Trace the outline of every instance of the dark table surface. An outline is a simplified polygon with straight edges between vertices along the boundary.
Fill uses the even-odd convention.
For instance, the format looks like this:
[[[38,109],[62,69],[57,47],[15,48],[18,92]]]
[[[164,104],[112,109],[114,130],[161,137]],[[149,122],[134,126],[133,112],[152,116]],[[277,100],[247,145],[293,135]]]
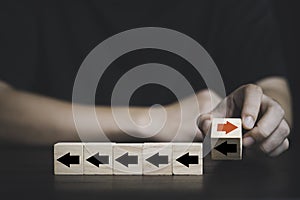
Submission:
[[[204,160],[204,176],[53,176],[53,151],[52,147],[34,147],[15,145],[5,145],[0,147],[1,151],[0,180],[1,180],[0,195],[0,199],[93,199],[173,199],[190,199],[194,198],[201,199],[214,198],[223,199],[260,198],[265,199],[300,198],[300,187],[299,180],[300,176],[297,149],[292,146],[290,150],[283,155],[275,159],[272,159],[260,154],[255,150],[244,151],[244,157],[242,161],[211,161],[208,155]]]

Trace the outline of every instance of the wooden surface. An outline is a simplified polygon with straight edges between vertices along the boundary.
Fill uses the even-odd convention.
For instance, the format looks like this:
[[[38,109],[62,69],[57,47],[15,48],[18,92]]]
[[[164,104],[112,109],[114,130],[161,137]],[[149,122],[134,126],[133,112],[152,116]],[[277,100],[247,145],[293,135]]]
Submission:
[[[202,143],[173,143],[173,174],[178,175],[202,175],[203,171],[202,148]],[[198,156],[198,164],[190,164],[188,167],[177,161],[175,160],[182,156],[186,154],[187,153],[189,153],[189,156]]]
[[[215,118],[212,120],[211,133],[211,138],[240,138],[242,134],[242,128],[241,119],[239,118]],[[237,126],[237,128],[227,133],[224,131],[219,131],[218,129],[218,125],[221,124],[227,124],[225,123],[229,122],[236,126]]]
[[[78,175],[82,175],[83,173],[83,145],[80,143],[59,143],[54,145],[54,173],[58,175],[67,174]],[[70,166],[69,167],[65,165],[58,161],[56,160],[63,156],[69,153],[70,153],[70,156],[79,156],[79,164],[70,164]]]
[[[241,138],[236,138],[226,139],[222,138],[220,139],[216,139],[216,141],[211,143],[214,143],[216,147],[223,144],[225,142],[227,142],[227,144],[233,144],[237,145],[237,152],[235,153],[227,153],[227,155],[225,155],[217,150],[216,149],[212,149],[211,152],[211,156],[213,160],[241,160],[242,158],[242,153]],[[213,138],[212,140],[214,140]]]
[[[143,144],[139,144],[135,143],[136,144],[130,143],[122,143],[120,144],[118,143],[114,145],[113,149],[114,159],[113,163],[114,173],[116,175],[124,175],[128,174],[133,175],[142,175],[143,158],[142,156]],[[117,161],[118,158],[126,154],[127,152],[129,156],[138,156],[138,160],[137,164],[128,164],[128,167],[124,165]]]
[[[242,158],[242,126],[241,119],[239,118],[216,118],[212,120],[211,133],[211,146],[213,147],[211,153],[211,158],[214,160],[241,160]],[[216,148],[221,145],[236,145],[236,152],[226,152],[225,154],[216,149]],[[237,127],[237,128],[229,132],[223,131],[218,130],[218,126],[221,124],[225,124],[229,122],[233,124],[233,125]]]
[[[84,159],[83,164],[84,162],[83,170],[84,174],[89,175],[94,175],[98,174],[105,175],[112,175],[113,173],[113,143],[85,143],[84,146]],[[97,166],[87,160],[89,158],[94,155],[98,155],[97,154],[101,156],[108,156],[108,163],[106,164],[100,164]]]
[[[203,171],[202,150],[202,143],[119,143],[79,143],[58,143],[54,145],[54,156],[55,174],[60,175],[71,175],[75,174],[82,175],[164,175],[201,175]]]
[[[9,199],[13,200],[26,199],[70,199],[74,200],[89,199],[144,199],[154,199],[158,200],[175,199],[280,199],[296,199],[300,197],[299,184],[300,175],[299,150],[296,140],[294,140],[290,150],[278,158],[272,159],[265,156],[253,150],[246,150],[243,160],[239,161],[212,161],[209,155],[204,158],[204,172],[202,176],[53,176],[53,147],[35,147],[4,144],[0,145],[2,163],[0,166],[0,185],[1,199]]]
[[[143,174],[146,175],[172,175],[172,145],[169,143],[144,143],[143,150]],[[168,164],[160,164],[157,166],[147,161],[147,158],[149,158],[158,153],[160,157],[161,156],[168,156]]]

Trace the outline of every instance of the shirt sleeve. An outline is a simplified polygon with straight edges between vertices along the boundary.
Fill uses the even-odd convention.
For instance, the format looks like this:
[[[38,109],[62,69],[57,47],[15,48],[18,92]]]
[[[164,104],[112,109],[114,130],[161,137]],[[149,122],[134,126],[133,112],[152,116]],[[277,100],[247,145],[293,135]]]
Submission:
[[[211,26],[208,38],[208,51],[213,58],[221,73],[227,92],[230,92],[243,84],[251,83],[270,76],[286,76],[285,68],[285,64],[282,52],[280,36],[276,21],[272,11],[272,6],[269,0],[228,0],[224,1],[220,0],[215,2],[211,20]]]

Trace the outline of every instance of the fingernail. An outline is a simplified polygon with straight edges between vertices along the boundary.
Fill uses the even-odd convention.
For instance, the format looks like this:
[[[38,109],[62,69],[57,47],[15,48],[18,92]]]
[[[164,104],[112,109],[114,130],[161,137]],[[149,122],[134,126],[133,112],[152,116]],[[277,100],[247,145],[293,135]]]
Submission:
[[[254,120],[253,117],[249,116],[248,116],[244,118],[243,122],[245,127],[250,129],[253,128],[254,124]]]
[[[252,137],[248,136],[248,137],[243,138],[243,146],[248,147],[249,147],[255,143],[255,141]]]

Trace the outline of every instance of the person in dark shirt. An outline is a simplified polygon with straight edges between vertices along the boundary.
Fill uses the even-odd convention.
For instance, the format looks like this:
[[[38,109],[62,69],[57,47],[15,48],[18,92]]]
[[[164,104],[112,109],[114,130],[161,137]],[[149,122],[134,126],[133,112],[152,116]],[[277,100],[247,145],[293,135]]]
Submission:
[[[219,115],[227,109],[227,117],[241,117],[246,132],[243,137],[243,146],[249,147],[256,143],[260,145],[262,151],[271,156],[277,156],[289,148],[288,137],[292,120],[290,93],[285,75],[285,65],[281,50],[276,21],[273,16],[270,1],[266,0],[206,0],[185,2],[172,0],[160,1],[70,1],[48,0],[10,1],[0,1],[0,22],[1,26],[0,37],[0,55],[1,59],[0,74],[0,139],[32,144],[52,144],[58,141],[79,141],[72,113],[72,89],[77,72],[86,55],[98,44],[113,35],[126,30],[141,27],[163,27],[181,32],[193,38],[205,48],[217,65],[223,78],[228,97],[222,99],[217,93],[206,88],[200,76],[196,75],[189,63],[169,53],[157,50],[136,51],[121,57],[111,64],[101,79],[102,87],[97,88],[96,101],[97,115],[102,117],[99,121],[104,132],[113,141],[133,141],[134,139],[121,131],[113,118],[110,103],[113,87],[120,77],[134,66],[145,63],[155,62],[169,65],[184,75],[196,91],[201,113],[191,109],[189,96],[178,99],[184,107],[180,108],[179,103],[172,93],[165,88],[154,85],[144,86],[130,101],[130,112],[134,121],[140,125],[148,124],[151,120],[148,115],[149,106],[156,104],[163,104],[168,115],[164,128],[156,135],[150,138],[146,137],[152,132],[151,128],[129,127],[127,128],[152,141],[171,141],[180,123],[180,111],[184,109],[190,112],[190,116],[186,116],[181,121],[183,128],[179,138],[180,141],[191,141],[196,131],[196,140],[202,140],[211,124],[212,113]],[[80,120],[86,121],[86,134],[97,134],[98,128],[91,121],[88,116],[83,114]],[[94,107],[87,105],[75,105],[87,113]],[[161,116],[158,106],[151,116],[159,120]],[[214,96],[217,102],[211,102],[210,95]],[[125,109],[121,106],[115,109]]]

